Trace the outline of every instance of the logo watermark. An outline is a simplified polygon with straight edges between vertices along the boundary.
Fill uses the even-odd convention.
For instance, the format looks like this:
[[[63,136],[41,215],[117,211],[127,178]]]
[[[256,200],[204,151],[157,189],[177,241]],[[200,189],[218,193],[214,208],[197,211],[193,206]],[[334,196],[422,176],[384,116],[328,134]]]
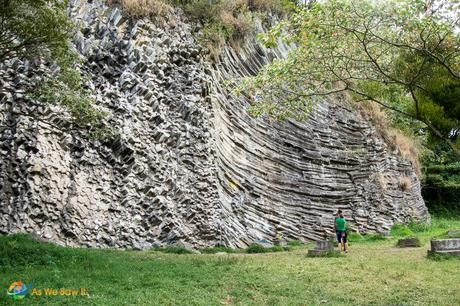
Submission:
[[[11,296],[15,300],[20,300],[24,298],[29,292],[31,296],[88,296],[88,289],[86,288],[40,288],[32,287],[32,284],[27,285],[21,281],[16,281],[11,284],[7,290],[7,295]]]
[[[7,290],[7,294],[16,300],[20,300],[24,298],[26,295],[30,287],[30,285],[28,286],[21,281],[17,281],[12,283]]]

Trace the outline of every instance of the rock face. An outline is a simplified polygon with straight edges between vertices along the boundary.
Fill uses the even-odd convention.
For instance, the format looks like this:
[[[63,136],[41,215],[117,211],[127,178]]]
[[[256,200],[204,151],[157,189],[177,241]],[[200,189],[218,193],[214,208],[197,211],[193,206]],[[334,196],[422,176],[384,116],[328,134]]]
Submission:
[[[143,249],[162,244],[177,243],[198,247],[220,244],[235,247],[242,247],[262,238],[273,242],[280,233],[285,239],[320,240],[332,231],[334,211],[340,208],[353,227],[362,231],[388,231],[394,222],[430,219],[420,193],[420,183],[410,162],[385,142],[371,123],[339,99],[319,105],[305,123],[291,121],[273,124],[249,117],[245,111],[249,103],[246,98],[233,96],[223,84],[226,80],[254,74],[264,64],[286,52],[282,47],[269,51],[250,39],[237,51],[229,47],[224,49],[217,65],[206,62],[194,37],[192,25],[177,11],[160,24],[144,20],[135,21],[125,18],[118,9],[108,8],[100,1],[72,0],[68,11],[81,30],[75,36],[75,46],[83,60],[81,71],[100,108],[109,114],[110,121],[120,132],[120,137],[111,143],[92,141],[69,129],[65,113],[38,106],[33,109],[20,92],[49,69],[40,63],[14,60],[0,67],[2,93],[0,111],[1,152],[0,181],[0,233],[26,231],[65,245],[97,247],[131,247]],[[411,179],[412,186],[405,191],[397,184],[402,177]]]

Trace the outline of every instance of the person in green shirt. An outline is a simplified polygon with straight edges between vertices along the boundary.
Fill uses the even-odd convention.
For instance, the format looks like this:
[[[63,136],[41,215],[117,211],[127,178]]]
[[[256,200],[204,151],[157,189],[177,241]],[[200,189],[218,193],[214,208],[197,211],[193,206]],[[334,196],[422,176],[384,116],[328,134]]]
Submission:
[[[337,239],[341,252],[342,250],[346,253],[348,253],[347,235],[346,226],[346,221],[341,210],[339,210],[335,219],[335,227]]]

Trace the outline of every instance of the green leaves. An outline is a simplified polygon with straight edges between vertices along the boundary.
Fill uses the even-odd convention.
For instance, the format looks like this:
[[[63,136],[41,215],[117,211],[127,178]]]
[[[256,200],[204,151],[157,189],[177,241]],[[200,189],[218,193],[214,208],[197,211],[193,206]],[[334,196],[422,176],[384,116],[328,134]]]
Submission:
[[[34,99],[43,103],[53,103],[64,107],[72,115],[74,123],[79,126],[90,126],[94,135],[106,135],[108,131],[102,131],[102,120],[106,115],[94,107],[94,102],[87,90],[83,89],[81,76],[76,67],[78,56],[71,48],[71,40],[74,26],[66,14],[67,1],[33,0],[0,0],[0,63],[13,58],[41,59],[49,64],[56,63],[59,69],[56,75],[46,76],[44,81],[39,84],[34,84],[35,88],[27,94]]]
[[[329,96],[347,92],[357,101],[371,100],[406,117],[426,123],[429,130],[439,137],[447,139],[448,130],[458,125],[457,109],[452,101],[457,101],[460,93],[457,89],[451,90],[457,99],[442,97],[438,94],[435,100],[432,92],[440,92],[460,80],[460,37],[458,32],[459,20],[456,14],[449,13],[449,8],[458,7],[458,1],[432,1],[429,7],[424,0],[396,0],[380,2],[368,0],[330,0],[317,3],[310,9],[299,10],[288,20],[277,25],[266,34],[259,36],[265,47],[276,47],[280,41],[295,46],[286,59],[277,61],[263,68],[258,75],[245,81],[242,90],[258,96],[253,113],[257,115],[270,114],[294,114],[305,109],[304,104],[312,105]],[[443,111],[448,103],[451,111]],[[430,83],[434,78],[436,85]]]

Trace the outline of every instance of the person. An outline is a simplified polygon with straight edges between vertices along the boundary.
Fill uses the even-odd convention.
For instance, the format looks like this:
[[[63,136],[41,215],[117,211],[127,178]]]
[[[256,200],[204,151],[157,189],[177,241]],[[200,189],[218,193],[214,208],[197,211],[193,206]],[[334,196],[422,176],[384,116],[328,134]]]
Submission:
[[[347,235],[346,228],[346,221],[341,210],[338,210],[335,220],[334,229],[335,227],[337,239],[339,246],[340,251],[343,251],[342,250],[346,253],[348,253]]]

